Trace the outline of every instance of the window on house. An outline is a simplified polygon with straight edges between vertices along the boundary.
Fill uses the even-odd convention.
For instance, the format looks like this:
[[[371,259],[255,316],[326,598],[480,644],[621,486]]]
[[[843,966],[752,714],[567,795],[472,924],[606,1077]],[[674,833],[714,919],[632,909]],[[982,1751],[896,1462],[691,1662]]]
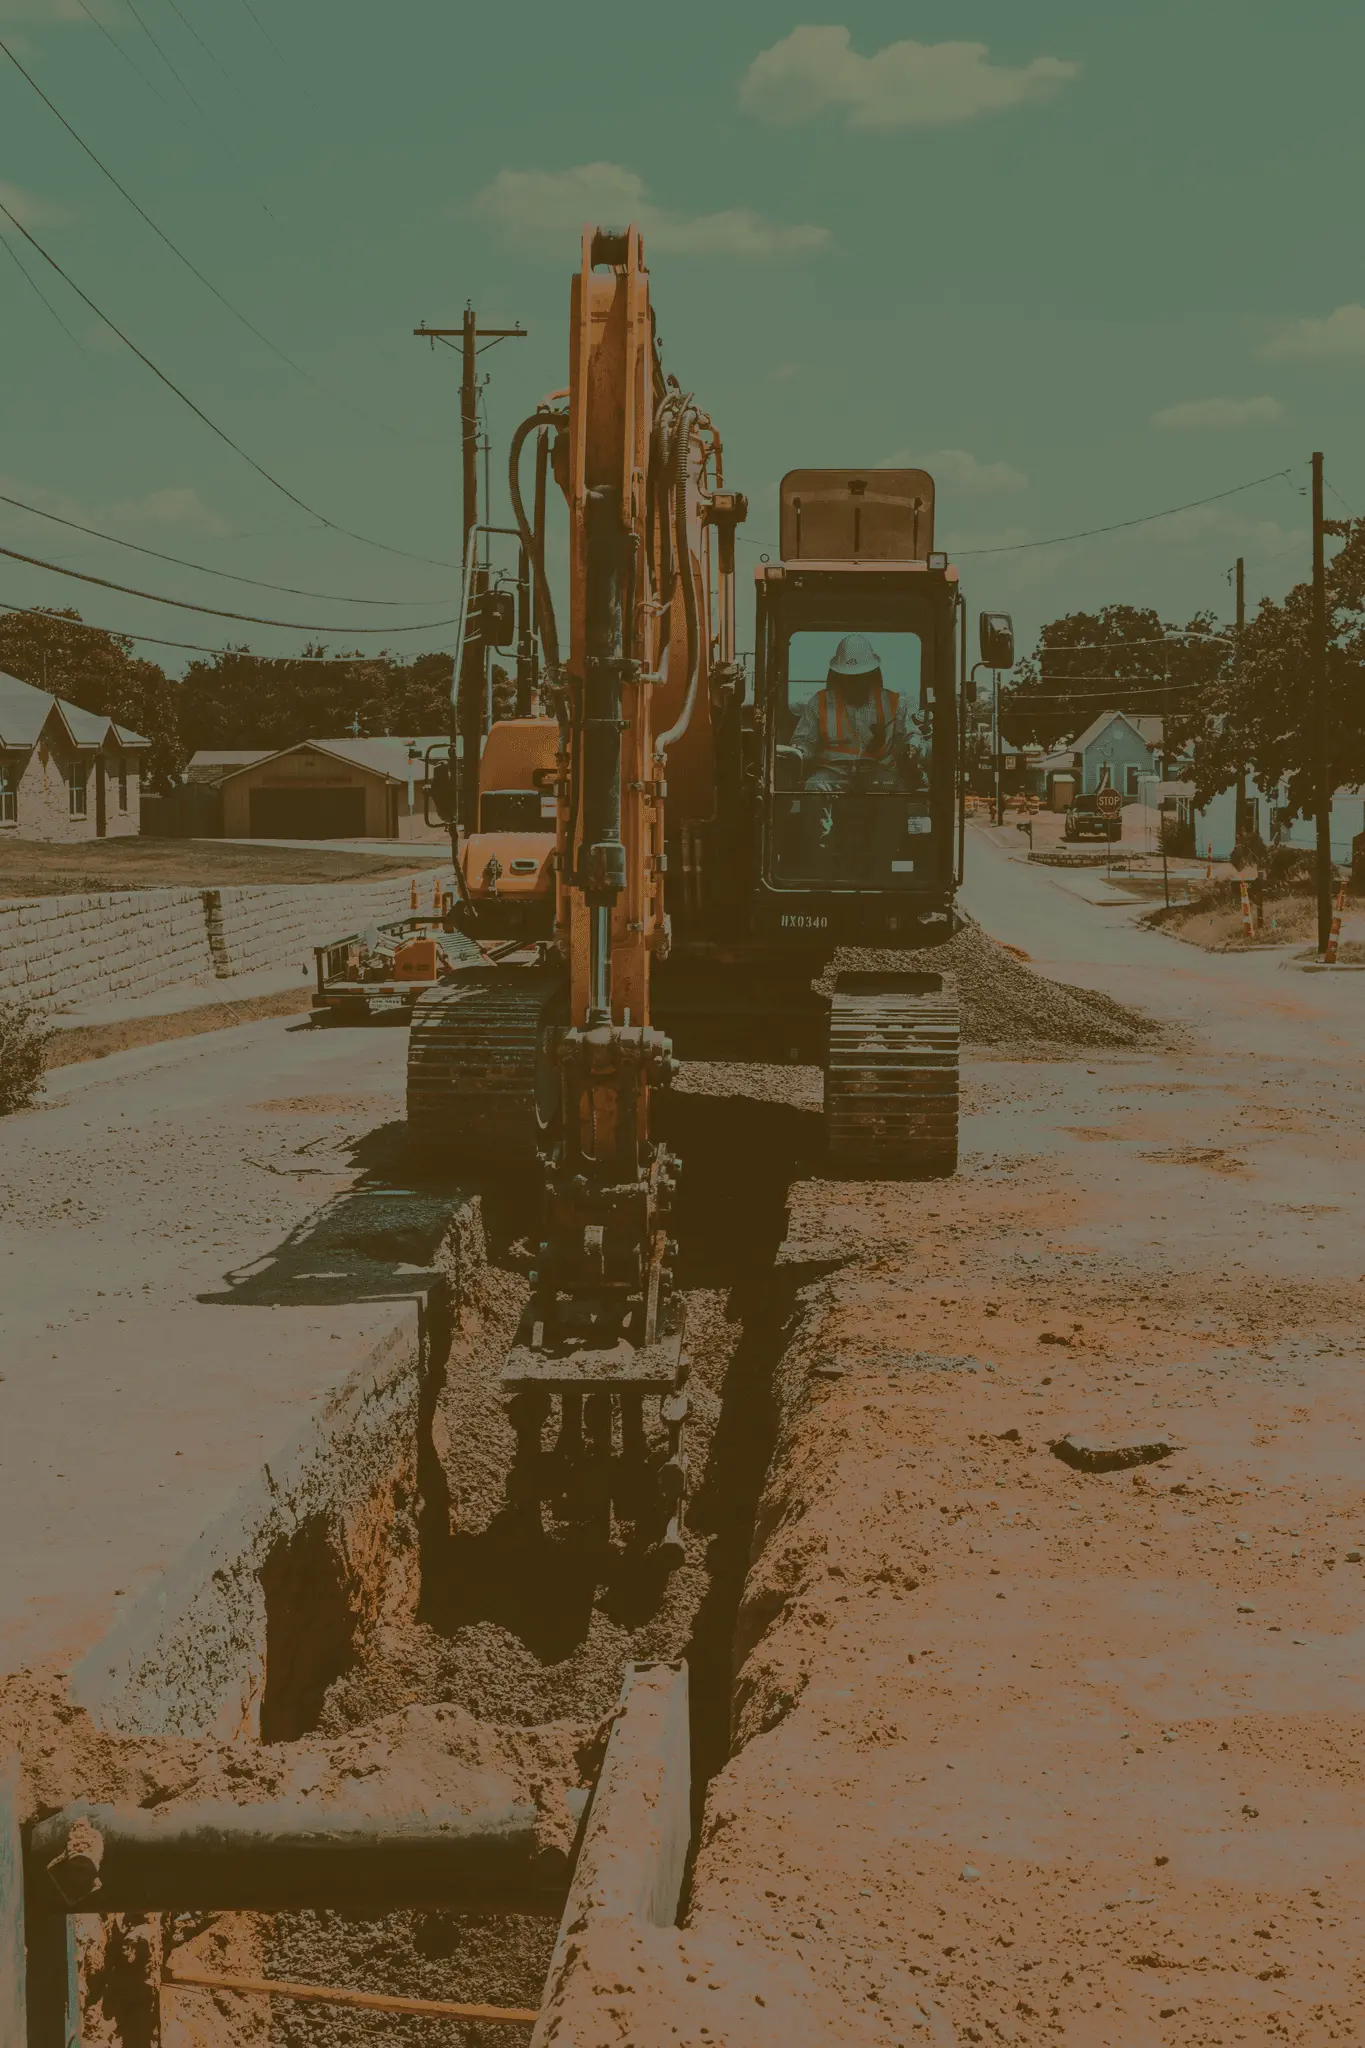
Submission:
[[[128,780],[126,763],[121,760],[119,765],[117,778],[118,786],[118,807],[120,812],[126,813],[128,809]]]
[[[83,819],[87,814],[87,770],[84,763],[76,762],[70,765],[67,771],[68,805],[70,817]]]
[[[1128,764],[1126,768],[1125,793],[1128,797],[1136,797],[1139,793],[1139,769],[1137,764]]]
[[[0,764],[0,824],[12,824],[17,822],[17,789],[19,772],[17,768],[6,764]]]

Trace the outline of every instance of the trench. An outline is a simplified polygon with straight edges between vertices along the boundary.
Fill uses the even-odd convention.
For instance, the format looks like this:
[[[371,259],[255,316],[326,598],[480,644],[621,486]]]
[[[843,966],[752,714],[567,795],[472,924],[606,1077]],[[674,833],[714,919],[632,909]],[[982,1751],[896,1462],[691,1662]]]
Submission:
[[[327,1544],[313,1531],[271,1565],[284,1670],[268,1682],[263,1726],[277,1738],[355,1728],[411,1703],[451,1702],[482,1719],[531,1725],[570,1718],[591,1724],[612,1711],[628,1660],[686,1657],[690,1676],[694,1812],[698,1820],[710,1779],[729,1757],[734,1638],[755,1521],[775,1434],[774,1376],[791,1328],[792,1284],[779,1265],[792,1179],[816,1167],[821,1124],[802,1070],[691,1065],[667,1100],[663,1135],[683,1163],[673,1221],[692,1370],[686,1558],[671,1574],[629,1535],[552,1514],[533,1537],[508,1485],[516,1445],[495,1380],[527,1291],[535,1215],[514,1192],[485,1195],[475,1256],[466,1259],[449,1355],[430,1389],[418,1462],[420,1591],[414,1615],[348,1632]],[[550,1920],[431,1911],[364,1920],[332,1912],[297,1912],[256,1922],[263,1975],[459,2000],[538,2005],[556,1929]],[[271,2007],[267,2035],[291,2048],[344,2048],[380,2040],[431,2048],[431,2021],[280,2003]],[[452,2032],[474,2048],[510,2039],[506,2028],[465,2024]]]

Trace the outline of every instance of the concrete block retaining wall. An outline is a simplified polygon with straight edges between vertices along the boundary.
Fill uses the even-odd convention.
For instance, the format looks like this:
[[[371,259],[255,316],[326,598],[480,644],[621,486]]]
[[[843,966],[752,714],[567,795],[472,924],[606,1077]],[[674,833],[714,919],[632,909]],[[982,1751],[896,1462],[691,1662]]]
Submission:
[[[410,907],[411,875],[400,874],[374,882],[286,887],[175,888],[52,897],[0,903],[0,999],[20,997],[54,1009],[103,996],[142,996],[179,983],[223,979],[257,970],[294,964],[312,970],[312,947],[354,930],[402,916]],[[431,908],[435,883],[453,888],[451,869],[424,870],[417,878],[419,907]]]

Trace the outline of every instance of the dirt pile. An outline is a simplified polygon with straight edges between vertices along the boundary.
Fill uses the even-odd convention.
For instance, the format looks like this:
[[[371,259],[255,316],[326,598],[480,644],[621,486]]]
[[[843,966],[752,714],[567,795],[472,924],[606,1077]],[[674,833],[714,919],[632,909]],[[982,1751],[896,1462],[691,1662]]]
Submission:
[[[975,1046],[1041,1048],[1121,1049],[1152,1046],[1162,1040],[1162,1027],[1105,995],[1048,979],[1029,968],[1016,954],[987,935],[974,920],[965,919],[957,933],[943,946],[908,953],[866,949],[841,949],[826,976],[828,983],[840,971],[911,972],[940,973],[955,986],[961,1006],[963,1043]]]

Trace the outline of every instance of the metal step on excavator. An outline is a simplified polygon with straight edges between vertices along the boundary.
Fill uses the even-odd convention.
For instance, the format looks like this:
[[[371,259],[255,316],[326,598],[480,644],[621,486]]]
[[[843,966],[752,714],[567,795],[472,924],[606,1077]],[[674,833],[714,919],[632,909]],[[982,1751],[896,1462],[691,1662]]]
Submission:
[[[725,485],[720,433],[662,364],[640,232],[588,229],[571,297],[568,389],[524,420],[513,439],[508,479],[543,663],[540,714],[494,724],[474,759],[468,700],[455,703],[446,790],[459,889],[451,920],[480,942],[486,958],[420,996],[412,1016],[408,1085],[409,1133],[429,1159],[483,1177],[537,1176],[541,1224],[532,1290],[502,1378],[520,1444],[514,1490],[535,1520],[545,1498],[576,1499],[609,1536],[613,1511],[673,1561],[684,1554],[686,1357],[682,1304],[673,1284],[668,1212],[679,1169],[659,1137],[653,1103],[680,1058],[802,1061],[824,1069],[829,1171],[868,1179],[952,1173],[957,1157],[959,1015],[940,974],[896,966],[951,936],[962,849],[960,711],[969,691],[958,574],[934,547],[934,484],[923,469],[791,471],[781,485],[781,560],[758,565],[752,673],[735,649],[735,538],[747,501]],[[545,562],[545,478],[552,473],[568,508],[569,622],[563,657]],[[1009,620],[983,618],[983,664],[1012,665]],[[519,463],[530,436],[538,443],[534,522],[523,508]],[[831,974],[839,947],[873,950],[869,968]],[[543,1442],[556,1402],[560,1421],[552,1448]]]

